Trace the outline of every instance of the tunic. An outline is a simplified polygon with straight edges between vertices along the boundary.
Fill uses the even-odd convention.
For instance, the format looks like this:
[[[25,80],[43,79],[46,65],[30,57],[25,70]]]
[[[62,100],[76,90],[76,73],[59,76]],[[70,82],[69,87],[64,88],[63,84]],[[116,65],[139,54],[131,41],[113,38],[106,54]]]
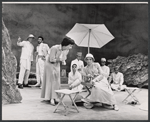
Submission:
[[[81,75],[77,70],[74,75],[73,72],[70,72],[68,76],[68,80],[69,86],[70,84],[73,88],[71,89],[74,90],[81,91],[83,87],[83,85],[81,85],[82,77]]]
[[[49,52],[50,52],[48,57],[45,59],[47,59],[45,63],[44,70],[43,81],[41,94],[41,98],[44,98],[49,100],[50,99],[57,99],[58,96],[56,95],[55,90],[61,89],[60,88],[60,62],[59,62],[56,60],[61,58],[62,63],[63,62],[67,59],[67,55],[69,51],[70,50],[66,50],[62,51],[61,46],[62,45],[55,45],[53,46],[52,46]]]

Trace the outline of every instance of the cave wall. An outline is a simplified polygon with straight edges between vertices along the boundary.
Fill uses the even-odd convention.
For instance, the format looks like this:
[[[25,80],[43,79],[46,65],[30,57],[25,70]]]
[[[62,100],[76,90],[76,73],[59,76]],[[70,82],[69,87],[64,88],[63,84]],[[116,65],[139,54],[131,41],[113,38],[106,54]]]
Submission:
[[[2,104],[18,103],[21,102],[22,98],[22,97],[20,93],[20,92],[16,86],[16,78],[17,62],[16,57],[14,55],[11,50],[11,40],[7,29],[2,19]]]
[[[91,48],[90,51],[95,56],[95,60],[99,62],[101,57],[106,57],[106,59],[113,59],[119,56],[127,56],[140,53],[147,55],[148,53],[148,4],[4,4],[4,10],[3,17],[9,31],[12,42],[12,50],[17,59],[19,65],[20,52],[21,54],[21,48],[16,45],[17,39],[19,35],[23,39],[27,37],[29,33],[33,33],[37,37],[40,35],[44,36],[45,41],[50,47],[55,44],[59,44],[62,40],[66,33],[73,27],[75,23],[105,24],[109,31],[114,35],[115,39],[110,42],[103,47],[99,49],[95,48]],[[77,51],[82,51],[84,57],[87,52],[87,48],[79,47],[75,46],[70,52],[68,56],[67,64],[68,68],[67,70],[69,71],[69,67],[71,60],[73,60]],[[34,40],[34,46],[36,47],[38,41]],[[32,71],[35,71],[35,62],[32,68]]]

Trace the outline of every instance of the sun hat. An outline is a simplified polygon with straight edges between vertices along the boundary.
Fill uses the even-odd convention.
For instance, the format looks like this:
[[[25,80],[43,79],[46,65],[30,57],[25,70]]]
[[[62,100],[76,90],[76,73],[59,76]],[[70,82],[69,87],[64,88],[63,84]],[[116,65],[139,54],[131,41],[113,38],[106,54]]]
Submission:
[[[29,36],[27,38],[28,41],[28,38],[35,38],[33,34],[29,34]]]
[[[94,57],[91,53],[87,53],[89,54],[86,54],[86,56],[84,60],[85,60],[86,62],[87,58],[92,58],[93,60],[94,61],[95,61]]]

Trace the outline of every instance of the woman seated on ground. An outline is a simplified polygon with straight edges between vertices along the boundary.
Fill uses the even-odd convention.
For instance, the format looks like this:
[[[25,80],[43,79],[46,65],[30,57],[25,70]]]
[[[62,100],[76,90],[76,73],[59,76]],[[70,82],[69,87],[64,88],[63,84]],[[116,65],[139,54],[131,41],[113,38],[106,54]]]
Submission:
[[[116,101],[114,95],[108,82],[106,78],[103,74],[103,72],[99,64],[100,63],[95,63],[94,60],[95,60],[92,54],[87,54],[85,58],[85,61],[87,64],[88,65],[84,67],[83,70],[82,74],[84,79],[84,83],[85,81],[86,83],[87,79],[91,78],[91,83],[93,86],[91,90],[91,95],[86,99],[84,99],[84,103],[85,102],[90,105],[92,105],[91,107],[92,109],[93,105],[92,103],[96,102],[101,103],[102,103],[103,106],[106,107],[106,105],[111,105],[111,107],[115,110],[119,110],[118,106],[116,105]]]
[[[78,91],[82,90],[83,86],[81,84],[82,78],[81,74],[77,71],[77,64],[73,64],[71,68],[72,68],[71,72],[69,73],[68,80],[69,88],[73,90],[78,90]]]

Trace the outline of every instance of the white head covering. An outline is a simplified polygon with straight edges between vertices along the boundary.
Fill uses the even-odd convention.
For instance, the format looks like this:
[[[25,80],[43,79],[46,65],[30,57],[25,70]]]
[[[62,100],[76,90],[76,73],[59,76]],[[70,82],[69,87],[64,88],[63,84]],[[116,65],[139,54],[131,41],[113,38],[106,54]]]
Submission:
[[[102,61],[106,62],[106,59],[105,58],[101,58],[101,62]]]
[[[86,61],[87,58],[92,58],[93,60],[94,61],[95,61],[94,56],[90,53],[88,53],[85,58],[84,60]]]
[[[27,38],[28,41],[28,38],[34,38],[34,35],[33,34],[29,34],[29,36]]]

